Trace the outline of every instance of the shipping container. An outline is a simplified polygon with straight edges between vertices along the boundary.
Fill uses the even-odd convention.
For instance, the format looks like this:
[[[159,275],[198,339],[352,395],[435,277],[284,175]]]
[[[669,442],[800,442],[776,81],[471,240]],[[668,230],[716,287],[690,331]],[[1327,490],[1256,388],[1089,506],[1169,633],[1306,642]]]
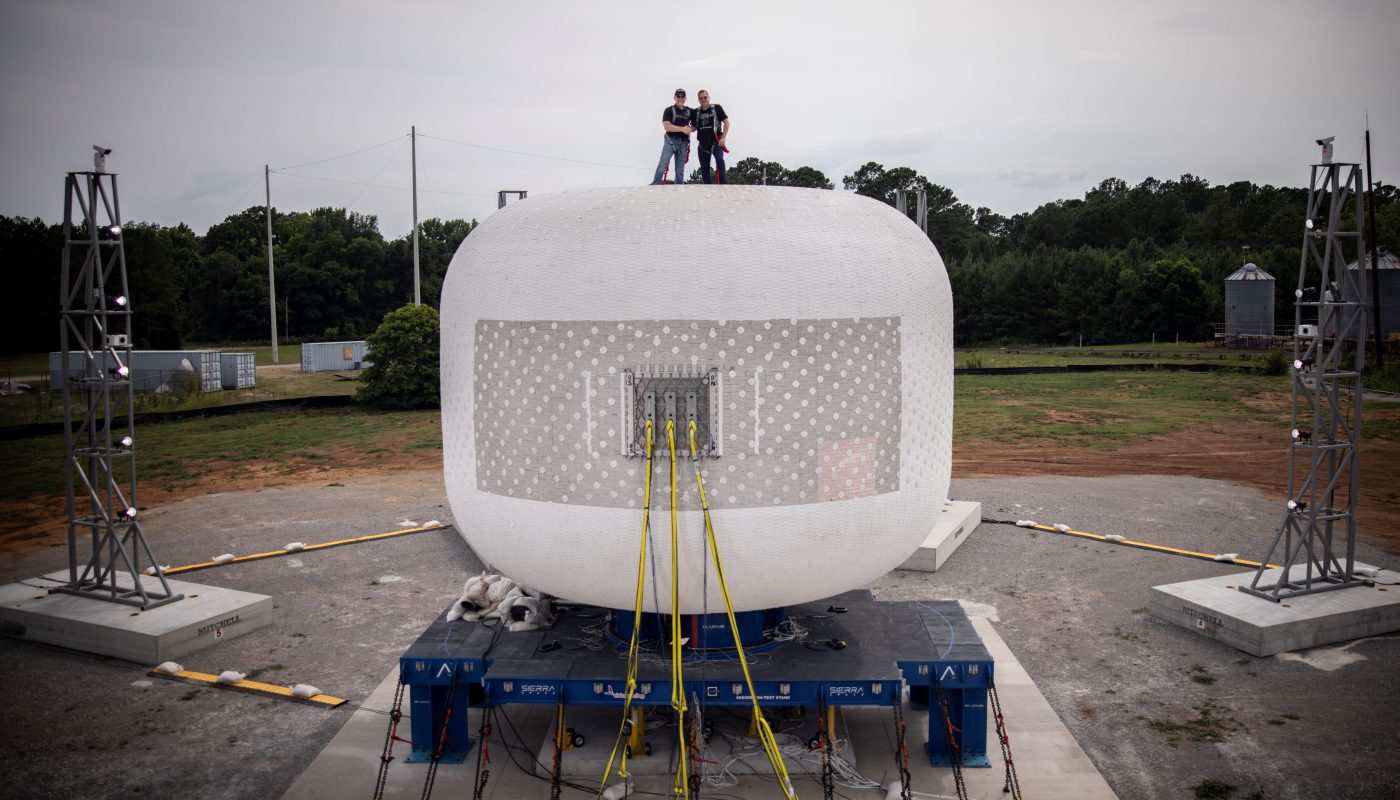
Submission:
[[[362,369],[370,363],[367,341],[341,341],[339,342],[325,342],[305,343],[301,344],[301,371],[305,373],[351,370]]]
[[[138,392],[167,392],[171,391],[198,392],[218,391],[222,389],[222,378],[219,353],[213,350],[191,351],[166,351],[132,350],[128,366],[134,390]],[[83,352],[70,350],[69,357],[70,375],[76,377],[100,377],[96,375],[88,376],[88,362]],[[50,355],[50,382],[53,389],[62,390],[61,353],[53,351]],[[94,364],[100,368],[112,369],[116,363],[111,354],[95,355]]]
[[[222,388],[228,390],[254,388],[256,384],[255,365],[255,354],[250,352],[219,352],[222,380]]]

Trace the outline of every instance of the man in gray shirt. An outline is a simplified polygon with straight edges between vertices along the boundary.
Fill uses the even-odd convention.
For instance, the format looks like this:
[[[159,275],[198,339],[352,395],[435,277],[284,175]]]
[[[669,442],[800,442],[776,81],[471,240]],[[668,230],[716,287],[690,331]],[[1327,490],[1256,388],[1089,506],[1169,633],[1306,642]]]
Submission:
[[[663,181],[670,161],[674,159],[676,174],[671,181],[676,184],[684,184],[684,167],[688,160],[690,147],[690,134],[695,131],[693,124],[693,110],[685,106],[686,94],[685,89],[677,89],[674,96],[674,104],[663,111],[662,119],[664,134],[663,146],[651,185],[660,185]]]

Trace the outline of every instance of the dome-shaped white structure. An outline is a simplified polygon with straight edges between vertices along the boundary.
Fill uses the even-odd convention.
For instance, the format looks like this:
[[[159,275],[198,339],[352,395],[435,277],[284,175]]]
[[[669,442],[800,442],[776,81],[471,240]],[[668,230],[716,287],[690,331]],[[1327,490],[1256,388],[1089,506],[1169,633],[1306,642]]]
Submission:
[[[520,582],[563,598],[615,608],[632,608],[642,523],[644,472],[638,433],[650,391],[659,415],[670,390],[684,415],[686,394],[695,390],[704,430],[701,464],[727,580],[737,611],[776,607],[814,600],[867,584],[903,562],[928,534],[947,494],[950,473],[952,406],[952,304],[945,268],[930,241],[904,216],[876,200],[834,191],[740,186],[677,186],[580,191],[532,197],[492,215],[466,238],[451,263],[442,292],[442,409],[445,479],[458,529],[483,560]],[[677,467],[682,613],[723,611],[713,563],[707,563],[692,461],[685,451]],[[648,576],[646,610],[670,611],[669,461],[663,433],[655,453],[651,521],[656,589]]]

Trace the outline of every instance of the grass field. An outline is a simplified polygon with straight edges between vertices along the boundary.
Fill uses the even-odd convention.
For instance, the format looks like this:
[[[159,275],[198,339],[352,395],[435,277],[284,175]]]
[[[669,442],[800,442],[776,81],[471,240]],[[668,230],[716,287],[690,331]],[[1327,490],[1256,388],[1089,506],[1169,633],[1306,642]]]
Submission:
[[[1273,422],[1286,427],[1289,384],[1285,378],[1232,374],[1111,372],[1083,374],[1006,376],[966,375],[955,379],[955,445],[979,441],[1007,444],[1040,440],[1069,446],[1112,449],[1135,437],[1158,436],[1196,428],[1222,428],[1238,422]]]
[[[353,407],[340,409],[264,412],[143,425],[137,429],[138,472],[142,482],[158,482],[168,489],[178,489],[217,474],[232,481],[251,475],[333,467],[351,459],[370,464],[377,458],[425,454],[425,464],[436,465],[441,444],[438,412],[376,412]],[[6,457],[0,469],[0,497],[11,499],[63,493],[63,437],[52,434],[3,442]]]
[[[1226,431],[1241,423],[1263,423],[1287,430],[1288,379],[1257,375],[1195,373],[1094,373],[1057,375],[959,376],[955,381],[954,445],[1044,443],[1067,447],[1113,450],[1140,438],[1209,430]],[[314,411],[268,412],[144,425],[139,428],[138,467],[143,481],[158,481],[177,487],[217,474],[235,479],[258,470],[291,472],[345,464],[372,467],[376,460],[406,458],[421,453],[433,464],[441,444],[438,412],[378,412],[354,407]],[[62,492],[62,440],[55,435],[4,441],[5,460],[0,467],[0,497],[12,499]],[[259,388],[282,393],[326,393],[356,384],[325,375],[305,375],[289,370],[283,375],[273,370]],[[1400,442],[1400,404],[1368,404],[1365,437]]]
[[[991,368],[1057,366],[1092,364],[1123,364],[1168,363],[1185,364],[1218,363],[1234,366],[1250,367],[1262,365],[1264,355],[1231,351],[1152,352],[1098,349],[1091,351],[1041,351],[1008,349],[956,351],[953,364],[958,368]]]

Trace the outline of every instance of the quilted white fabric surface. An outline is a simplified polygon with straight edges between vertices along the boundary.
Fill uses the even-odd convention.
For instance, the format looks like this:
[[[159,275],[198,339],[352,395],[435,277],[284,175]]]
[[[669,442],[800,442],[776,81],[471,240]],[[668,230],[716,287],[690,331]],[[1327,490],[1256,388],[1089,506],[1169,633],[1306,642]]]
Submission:
[[[904,561],[926,537],[947,493],[951,462],[952,384],[952,303],[946,272],[937,251],[915,225],[887,205],[844,192],[749,186],[664,186],[582,191],[536,196],[495,213],[464,240],[449,269],[442,292],[442,412],[445,479],[458,528],[474,550],[497,570],[530,587],[571,600],[631,609],[642,533],[644,459],[626,454],[626,374],[671,370],[715,373],[717,457],[699,459],[729,588],[738,611],[802,603],[867,584]],[[684,451],[676,463],[682,613],[724,610],[704,540],[693,459]],[[647,576],[646,610],[670,611],[670,460],[663,433],[653,468],[650,539],[658,572]]]

